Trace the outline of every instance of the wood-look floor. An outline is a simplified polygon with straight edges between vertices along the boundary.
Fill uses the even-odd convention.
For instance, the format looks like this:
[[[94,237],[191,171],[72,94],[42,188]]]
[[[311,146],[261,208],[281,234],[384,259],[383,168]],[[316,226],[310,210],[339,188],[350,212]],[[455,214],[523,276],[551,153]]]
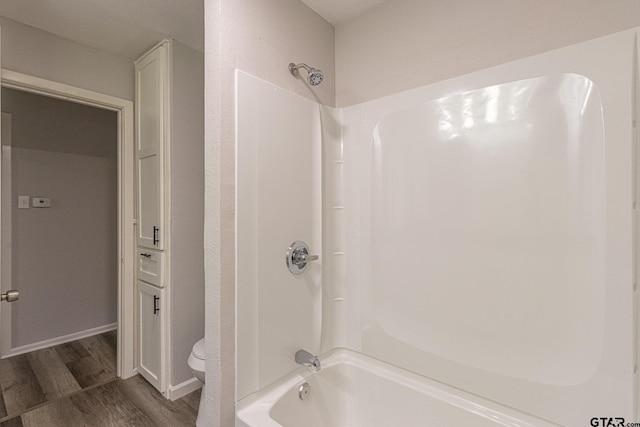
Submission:
[[[30,353],[0,360],[0,427],[83,426],[194,426],[197,414],[200,390],[173,402],[167,399],[138,375],[123,381],[116,377],[116,335],[114,331]]]

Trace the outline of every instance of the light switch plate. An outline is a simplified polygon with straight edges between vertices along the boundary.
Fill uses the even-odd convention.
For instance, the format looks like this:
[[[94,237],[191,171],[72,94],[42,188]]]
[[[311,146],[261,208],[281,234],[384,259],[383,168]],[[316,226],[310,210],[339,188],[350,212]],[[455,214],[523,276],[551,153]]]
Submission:
[[[27,209],[31,206],[29,206],[30,197],[28,196],[18,196],[18,208],[21,209]]]

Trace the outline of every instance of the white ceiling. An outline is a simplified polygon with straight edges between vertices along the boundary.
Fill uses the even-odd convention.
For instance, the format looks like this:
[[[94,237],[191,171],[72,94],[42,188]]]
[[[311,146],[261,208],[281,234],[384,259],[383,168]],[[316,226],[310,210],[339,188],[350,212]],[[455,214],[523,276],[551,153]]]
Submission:
[[[380,4],[384,3],[387,0],[300,0],[305,4],[321,16],[327,21],[335,26],[350,20],[358,16]]]
[[[0,0],[0,16],[35,27],[64,38],[71,40],[130,59],[136,59],[163,38],[173,38],[200,51],[204,51],[204,0]],[[384,2],[386,0],[300,0],[333,25],[345,22]]]

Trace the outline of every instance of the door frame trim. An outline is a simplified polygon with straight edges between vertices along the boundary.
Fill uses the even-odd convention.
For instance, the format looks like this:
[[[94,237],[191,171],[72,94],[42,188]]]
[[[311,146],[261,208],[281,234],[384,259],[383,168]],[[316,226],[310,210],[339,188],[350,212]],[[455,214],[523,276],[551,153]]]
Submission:
[[[132,101],[8,70],[1,69],[1,86],[91,106],[116,112],[118,119],[118,258],[118,330],[117,375],[122,378],[127,378],[137,374],[137,365],[135,355],[135,296],[134,207],[134,105]]]

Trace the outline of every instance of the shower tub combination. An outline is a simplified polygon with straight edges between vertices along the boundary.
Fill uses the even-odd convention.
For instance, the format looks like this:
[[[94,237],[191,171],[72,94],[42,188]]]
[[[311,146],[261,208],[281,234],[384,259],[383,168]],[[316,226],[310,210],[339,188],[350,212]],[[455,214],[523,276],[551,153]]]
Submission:
[[[637,423],[638,386],[634,371],[637,364],[635,268],[637,178],[634,123],[637,119],[637,33],[634,29],[340,110],[324,107],[237,71],[237,258],[244,261],[237,273],[236,427],[293,426],[321,427],[422,425],[435,426],[520,426],[591,425],[591,420],[609,417]],[[319,257],[304,274],[290,275],[282,258],[287,245],[303,239]],[[314,372],[295,363],[294,354],[301,349],[320,355],[321,370]],[[301,63],[315,84],[320,84],[319,71]]]
[[[303,369],[294,372],[267,387],[258,394],[245,399],[237,408],[237,427],[265,427],[288,426],[329,427],[366,426],[387,427],[421,425],[428,426],[465,426],[484,427],[499,426],[548,427],[557,425],[478,397],[354,352],[344,349],[335,349],[320,359],[323,367],[317,374]]]

